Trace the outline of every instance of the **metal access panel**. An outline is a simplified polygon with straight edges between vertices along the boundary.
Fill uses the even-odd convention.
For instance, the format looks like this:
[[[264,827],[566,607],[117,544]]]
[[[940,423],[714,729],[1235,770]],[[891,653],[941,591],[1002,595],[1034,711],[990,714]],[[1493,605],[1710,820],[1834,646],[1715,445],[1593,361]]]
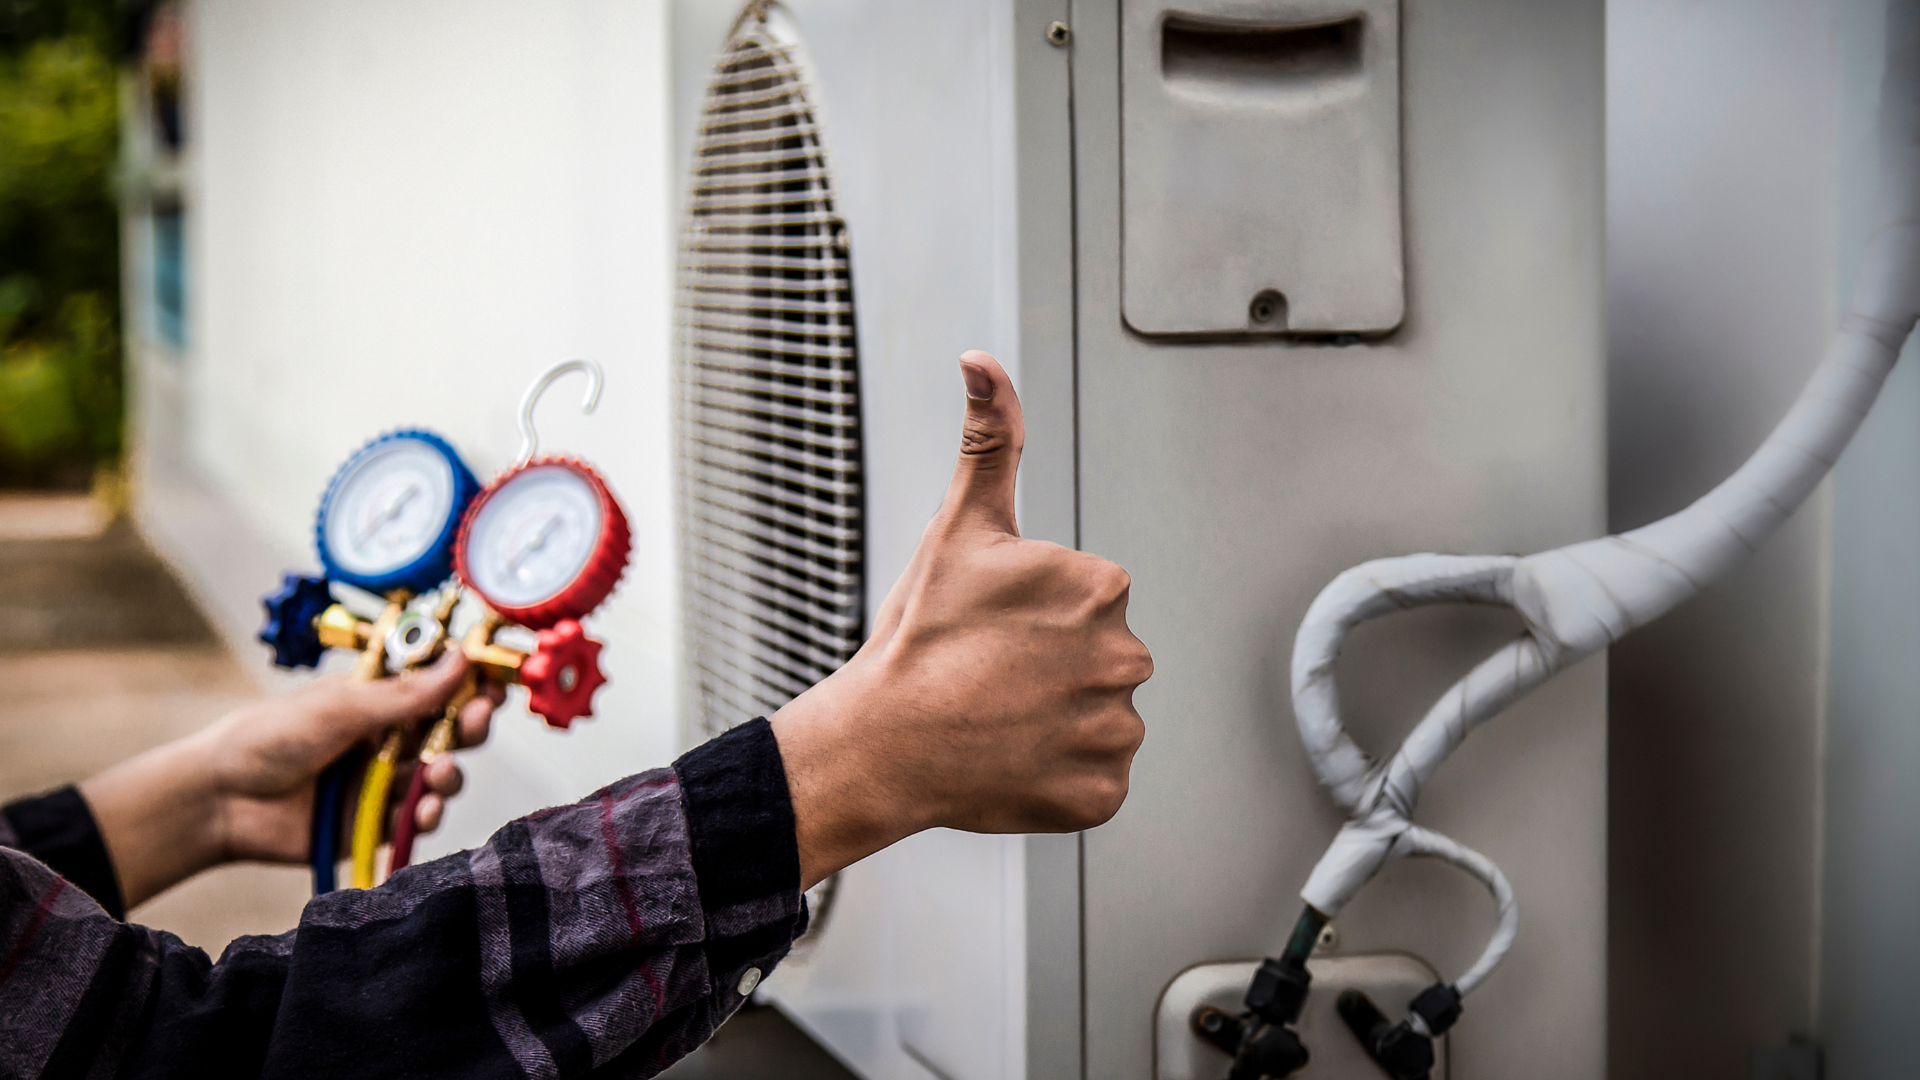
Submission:
[[[1386,0],[1124,0],[1121,50],[1124,311],[1127,326],[1144,334],[1302,333],[1384,333],[1399,325],[1404,313],[1401,204],[1400,3]]]
[[[1136,108],[1166,59],[1129,60],[1138,28],[1240,18],[1260,27],[1325,25],[1302,4],[1200,2],[1180,9],[1121,0],[792,0],[777,7],[797,41],[836,216],[844,226],[859,369],[864,565],[869,616],[906,563],[951,474],[963,409],[956,354],[983,347],[1009,365],[1028,419],[1018,510],[1023,533],[1112,557],[1133,574],[1130,624],[1155,653],[1156,675],[1135,697],[1148,726],[1126,806],[1110,824],[1075,837],[985,837],[938,831],[913,838],[843,873],[822,929],[767,981],[771,999],[868,1080],[1151,1080],[1164,995],[1182,971],[1278,953],[1309,870],[1340,822],[1312,776],[1293,726],[1286,679],[1294,629],[1319,588],[1357,561],[1416,551],[1531,551],[1604,533],[1601,207],[1603,109],[1602,0],[1431,0],[1399,7],[1392,62],[1369,51],[1395,7],[1361,0],[1327,18],[1366,20],[1357,57],[1373,89],[1393,88],[1393,165],[1396,242],[1351,265],[1318,261],[1276,215],[1274,173],[1238,155],[1284,156],[1292,137],[1264,104],[1188,147],[1181,196],[1192,213],[1249,223],[1215,234],[1208,264],[1134,245]],[[1427,790],[1417,816],[1495,858],[1513,880],[1524,915],[1518,945],[1447,1038],[1449,1077],[1600,1077],[1604,1057],[1605,737],[1603,660],[1568,673],[1468,741]],[[1352,730],[1368,747],[1387,750],[1453,679],[1515,631],[1500,613],[1436,608],[1370,624],[1354,636],[1340,672]],[[1492,925],[1484,892],[1442,866],[1396,863],[1340,916],[1325,961],[1398,953],[1447,977],[1464,970]],[[678,163],[687,176],[716,59],[742,9],[727,0],[674,0],[672,18]],[[1161,300],[1189,323],[1150,320],[1132,288],[1153,274],[1170,283]],[[1283,293],[1287,333],[1248,327],[1254,295]],[[1305,330],[1306,296],[1339,313]],[[1387,116],[1380,93],[1351,122]]]

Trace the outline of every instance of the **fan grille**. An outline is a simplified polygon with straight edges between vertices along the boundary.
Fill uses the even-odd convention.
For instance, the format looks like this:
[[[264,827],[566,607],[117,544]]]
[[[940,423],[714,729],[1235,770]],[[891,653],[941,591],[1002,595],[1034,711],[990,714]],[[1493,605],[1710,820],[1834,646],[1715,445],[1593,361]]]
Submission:
[[[864,512],[858,366],[849,257],[843,224],[836,216],[820,134],[792,45],[749,14],[716,64],[695,146],[689,213],[678,271],[679,473],[684,650],[703,728],[710,733],[776,709],[850,659],[864,636]]]

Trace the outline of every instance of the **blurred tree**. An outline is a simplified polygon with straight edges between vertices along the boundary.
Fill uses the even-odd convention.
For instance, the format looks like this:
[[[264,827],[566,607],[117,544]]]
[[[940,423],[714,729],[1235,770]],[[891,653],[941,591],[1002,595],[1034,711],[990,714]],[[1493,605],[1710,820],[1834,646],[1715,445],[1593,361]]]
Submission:
[[[114,0],[0,0],[0,483],[44,483],[87,478],[95,465],[116,461],[120,451],[123,413],[120,319],[119,211],[113,185],[119,134],[118,72],[114,60],[119,9]]]
[[[58,38],[85,37],[110,55],[118,50],[119,41],[146,5],[119,0],[0,0],[0,55],[16,56],[40,42]]]

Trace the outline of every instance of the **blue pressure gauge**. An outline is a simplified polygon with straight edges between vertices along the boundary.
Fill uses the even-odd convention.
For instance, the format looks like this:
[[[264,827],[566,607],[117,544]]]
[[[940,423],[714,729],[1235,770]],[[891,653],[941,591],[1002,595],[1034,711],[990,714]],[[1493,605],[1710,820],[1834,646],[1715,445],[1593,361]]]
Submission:
[[[399,588],[420,594],[444,582],[452,571],[453,547],[462,516],[480,487],[474,476],[447,441],[422,430],[401,430],[382,436],[355,453],[334,476],[322,500],[316,524],[317,551],[328,577],[383,596]]]

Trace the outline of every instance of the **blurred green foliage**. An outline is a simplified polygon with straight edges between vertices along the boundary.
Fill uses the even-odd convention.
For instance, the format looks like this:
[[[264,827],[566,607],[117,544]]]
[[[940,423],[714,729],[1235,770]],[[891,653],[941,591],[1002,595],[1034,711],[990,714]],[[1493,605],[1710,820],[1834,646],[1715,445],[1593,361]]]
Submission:
[[[66,37],[83,37],[110,54],[115,50],[115,37],[136,25],[128,19],[146,5],[126,0],[0,0],[0,56],[15,56],[39,42]]]
[[[119,214],[114,186],[119,134],[119,72],[113,59],[114,0],[0,0],[0,483],[44,483],[89,476],[93,465],[113,462],[120,454],[123,416],[119,283]]]

